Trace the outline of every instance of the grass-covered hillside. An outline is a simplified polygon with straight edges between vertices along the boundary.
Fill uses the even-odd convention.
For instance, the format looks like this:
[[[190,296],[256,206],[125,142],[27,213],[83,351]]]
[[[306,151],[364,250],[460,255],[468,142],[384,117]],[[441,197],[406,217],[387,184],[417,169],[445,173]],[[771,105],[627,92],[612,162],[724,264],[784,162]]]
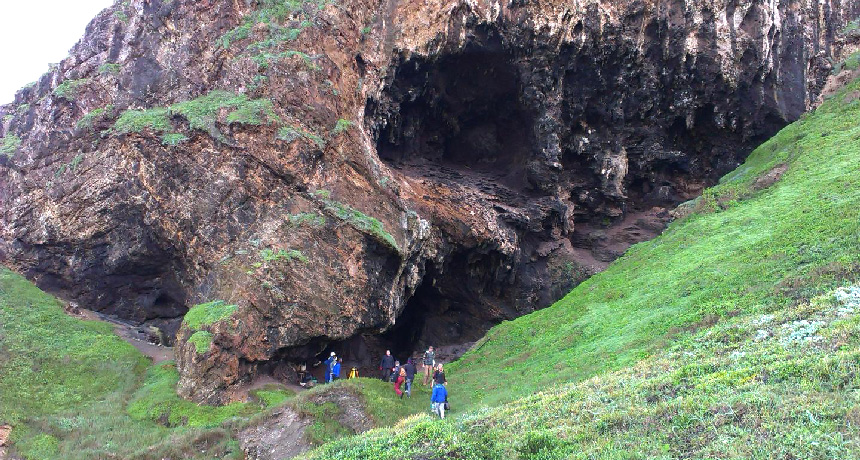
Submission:
[[[585,282],[552,307],[495,327],[474,349],[447,369],[454,416],[442,423],[420,414],[393,427],[331,444],[311,454],[309,458],[542,458],[860,458],[860,290],[852,286],[860,272],[860,103],[856,81],[813,113],[788,127],[753,152],[748,161],[696,201],[680,208],[690,214],[676,221],[658,239],[637,245],[602,273]]]
[[[429,389],[415,387],[413,399],[395,400],[391,384],[374,379],[357,379],[319,387],[296,395],[282,388],[265,387],[250,391],[250,400],[219,407],[200,405],[180,399],[175,392],[179,376],[173,361],[153,364],[137,350],[116,335],[111,324],[75,318],[64,313],[58,300],[41,291],[22,277],[0,266],[0,426],[12,425],[11,454],[28,460],[67,459],[240,459],[245,457],[237,433],[250,426],[277,424],[270,415],[285,404],[307,421],[299,444],[316,445],[353,434],[356,427],[390,426],[402,418],[423,410],[429,397]],[[192,310],[186,321],[193,325],[208,318],[203,304]],[[338,398],[352,402],[353,411],[348,414]]]

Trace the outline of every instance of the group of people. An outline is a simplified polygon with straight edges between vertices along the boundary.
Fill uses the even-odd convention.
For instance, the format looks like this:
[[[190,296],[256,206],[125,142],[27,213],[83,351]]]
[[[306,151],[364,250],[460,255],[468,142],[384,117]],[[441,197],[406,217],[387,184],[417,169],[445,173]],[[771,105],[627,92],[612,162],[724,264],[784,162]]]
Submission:
[[[448,405],[447,397],[446,378],[442,363],[436,363],[434,347],[430,346],[424,354],[421,360],[423,365],[423,384],[432,386],[431,402],[434,413],[443,418]],[[383,381],[394,382],[394,391],[401,399],[405,396],[411,398],[412,386],[417,370],[412,358],[408,359],[405,365],[401,365],[400,361],[395,359],[391,354],[390,350],[386,350],[379,367],[381,373],[380,376]],[[405,392],[400,388],[405,384]]]

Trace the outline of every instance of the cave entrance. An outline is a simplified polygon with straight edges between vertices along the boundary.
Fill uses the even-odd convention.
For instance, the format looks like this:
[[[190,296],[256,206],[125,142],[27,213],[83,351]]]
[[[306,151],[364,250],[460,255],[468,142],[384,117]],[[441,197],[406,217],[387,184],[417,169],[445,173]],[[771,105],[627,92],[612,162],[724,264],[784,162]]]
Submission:
[[[477,251],[462,250],[451,255],[441,270],[429,260],[425,265],[425,273],[421,283],[406,303],[394,326],[376,338],[380,346],[379,355],[389,348],[397,358],[418,357],[431,345],[435,347],[441,360],[446,362],[458,357],[475,341],[481,338],[489,328],[503,320],[518,316],[513,308],[507,304],[512,296],[504,286],[509,286],[509,274],[502,269],[506,264],[501,255],[495,252],[484,253]]]
[[[485,177],[516,190],[528,189],[523,170],[534,152],[533,131],[535,116],[522,102],[522,82],[512,54],[492,31],[477,32],[469,43],[456,53],[439,56],[430,60],[418,57],[410,58],[397,66],[394,80],[384,89],[381,101],[368,100],[368,124],[377,137],[377,152],[383,160],[406,174],[424,176],[443,181],[452,178],[462,183],[475,176]]]

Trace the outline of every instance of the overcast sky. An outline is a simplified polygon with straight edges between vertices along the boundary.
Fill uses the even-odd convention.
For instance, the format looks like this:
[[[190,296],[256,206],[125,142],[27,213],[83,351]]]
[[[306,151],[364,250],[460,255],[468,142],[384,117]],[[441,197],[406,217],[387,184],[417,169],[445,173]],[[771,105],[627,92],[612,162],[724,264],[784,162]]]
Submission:
[[[0,105],[11,102],[18,89],[37,79],[48,70],[49,63],[57,63],[66,57],[70,49],[83,35],[87,24],[103,9],[112,4],[113,0],[0,0]]]

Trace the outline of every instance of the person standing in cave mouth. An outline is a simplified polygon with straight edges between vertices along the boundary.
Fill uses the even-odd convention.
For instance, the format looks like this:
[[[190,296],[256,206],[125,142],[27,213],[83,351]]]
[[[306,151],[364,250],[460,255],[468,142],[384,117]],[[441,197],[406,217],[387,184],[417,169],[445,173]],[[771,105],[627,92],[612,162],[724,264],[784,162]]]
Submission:
[[[432,374],[435,364],[435,354],[433,346],[429,346],[423,357],[423,373],[424,371],[423,384],[428,385],[431,380]]]
[[[389,381],[394,365],[394,358],[391,354],[391,350],[386,350],[386,354],[383,357],[380,364],[381,378],[382,381]]]
[[[337,362],[337,358],[335,352],[331,352],[330,356],[324,363],[325,367],[325,371],[324,380],[326,383],[330,383],[332,379],[332,371],[334,366]]]
[[[343,361],[342,358],[337,358],[333,364],[332,367],[331,377],[331,381],[337,380],[340,379],[340,374],[341,366]]]

